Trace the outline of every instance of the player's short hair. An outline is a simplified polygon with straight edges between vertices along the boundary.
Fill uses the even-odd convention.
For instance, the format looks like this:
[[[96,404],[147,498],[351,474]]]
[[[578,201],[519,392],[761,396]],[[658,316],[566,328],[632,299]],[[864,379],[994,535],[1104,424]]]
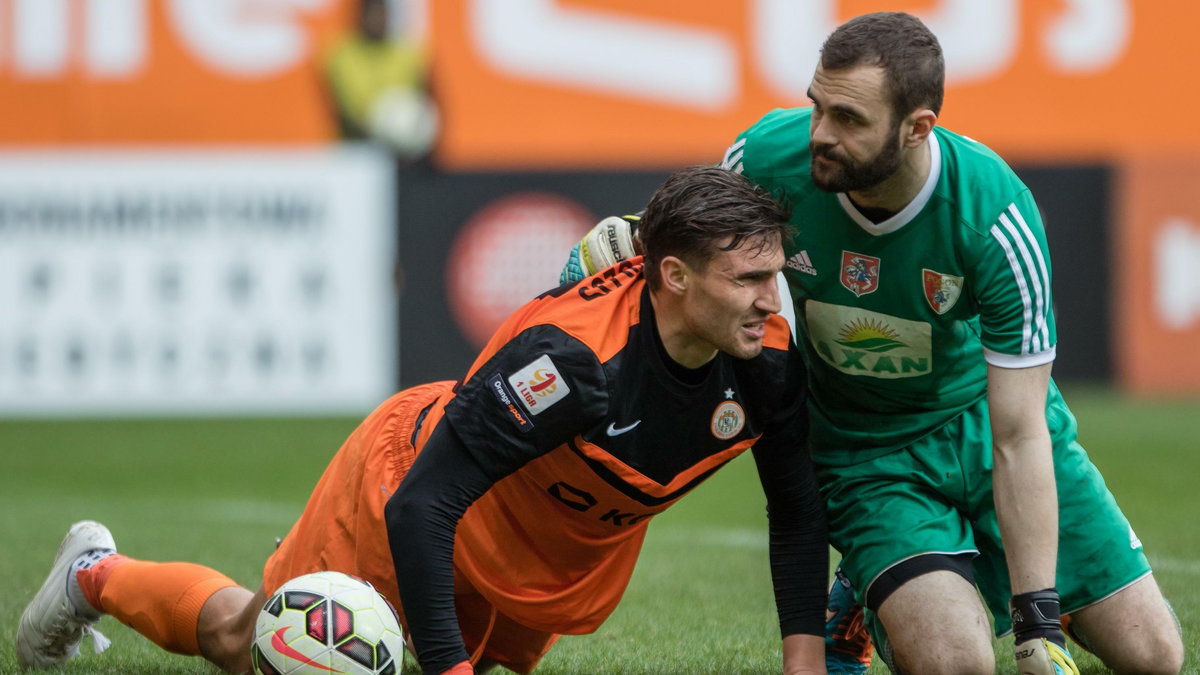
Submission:
[[[896,122],[920,107],[926,107],[938,115],[943,102],[945,71],[942,51],[936,36],[915,16],[902,12],[877,12],[859,16],[841,25],[826,40],[821,49],[820,66],[826,70],[841,70],[864,65],[883,67]]]
[[[737,249],[744,244],[762,252],[772,250],[790,237],[789,213],[764,190],[738,173],[714,166],[696,166],[683,169],[671,175],[655,193],[642,214],[638,229],[645,256],[645,275],[652,290],[660,285],[659,265],[666,256],[674,256],[701,271],[718,252]]]

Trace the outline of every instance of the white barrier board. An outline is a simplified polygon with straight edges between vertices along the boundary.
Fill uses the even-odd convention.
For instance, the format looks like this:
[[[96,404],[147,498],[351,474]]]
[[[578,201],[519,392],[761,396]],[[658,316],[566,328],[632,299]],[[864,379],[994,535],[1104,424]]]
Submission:
[[[397,302],[394,285],[395,225],[391,163],[387,156],[365,146],[292,150],[0,152],[0,416],[287,414],[366,412],[394,390],[397,372]]]

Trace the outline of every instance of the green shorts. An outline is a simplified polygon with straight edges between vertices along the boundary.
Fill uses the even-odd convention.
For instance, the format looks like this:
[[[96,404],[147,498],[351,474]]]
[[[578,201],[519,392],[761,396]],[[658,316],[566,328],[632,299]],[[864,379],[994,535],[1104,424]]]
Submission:
[[[996,636],[1011,630],[1008,606],[1011,591],[993,499],[991,473],[993,464],[991,437],[986,401],[981,401],[947,424],[908,447],[855,465],[818,467],[818,476],[827,503],[831,544],[843,553],[842,569],[855,586],[860,603],[878,576],[898,563],[923,554],[977,553],[973,560],[974,578],[993,617]],[[1059,505],[1059,545],[1056,582],[1064,613],[1074,612],[1111,595],[1151,572],[1142,547],[1099,472],[1076,440],[1076,422],[1052,383],[1046,410],[1051,434]]]

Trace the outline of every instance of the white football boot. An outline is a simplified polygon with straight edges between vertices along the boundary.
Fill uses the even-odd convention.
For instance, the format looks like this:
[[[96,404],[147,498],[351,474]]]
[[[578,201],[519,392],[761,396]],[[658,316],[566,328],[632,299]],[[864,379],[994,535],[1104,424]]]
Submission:
[[[18,663],[24,668],[48,668],[63,664],[78,654],[83,637],[91,633],[95,650],[98,654],[112,643],[92,627],[102,615],[84,602],[72,602],[68,588],[76,560],[90,551],[102,550],[115,551],[115,542],[109,530],[102,524],[92,521],[83,521],[73,524],[61,543],[48,577],[21,616],[17,633],[16,652]]]

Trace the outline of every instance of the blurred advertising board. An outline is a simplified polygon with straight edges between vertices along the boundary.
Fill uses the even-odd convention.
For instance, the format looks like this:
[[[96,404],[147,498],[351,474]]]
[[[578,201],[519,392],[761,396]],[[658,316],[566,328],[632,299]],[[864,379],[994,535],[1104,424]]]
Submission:
[[[4,0],[0,7],[0,97],[8,103],[0,130],[0,142],[8,145],[102,143],[285,143],[330,141],[336,134],[317,69],[322,49],[348,23],[350,0]]]
[[[1200,157],[1146,155],[1125,162],[1122,174],[1121,226],[1115,236],[1113,273],[1119,282],[1114,304],[1114,329],[1118,338],[1118,371],[1123,385],[1135,392],[1200,392]]]
[[[435,89],[449,117],[440,154],[445,166],[655,166],[717,161],[737,133],[773,108],[807,105],[805,95],[823,39],[842,21],[869,11],[902,10],[921,16],[940,39],[947,63],[947,92],[940,123],[990,145],[1011,160],[1090,159],[1147,147],[1200,149],[1200,126],[1194,123],[1194,90],[1178,84],[1185,73],[1200,73],[1200,50],[1194,47],[1200,24],[1200,2],[1105,0],[1050,2],[1040,0],[741,0],[703,3],[692,0],[440,0],[429,3],[435,62]]]
[[[668,173],[664,171],[626,172],[547,172],[443,173],[409,170],[399,173],[397,203],[404,205],[399,213],[400,265],[402,284],[400,327],[402,386],[410,386],[427,381],[462,378],[482,347],[507,316],[534,297],[556,286],[571,247],[602,217],[640,211]]]
[[[345,413],[367,411],[395,389],[396,371],[395,223],[392,163],[387,156],[363,145],[308,150],[108,151],[8,152],[0,155],[0,415]]]
[[[346,23],[349,1],[331,0],[1,0],[0,9],[7,11],[0,25],[0,97],[8,102],[0,129],[0,142],[7,144],[153,143],[283,143],[331,141],[335,125],[325,104],[322,85],[314,72],[321,47]]]
[[[1051,256],[1053,304],[1058,342],[1052,375],[1059,381],[1109,382],[1113,376],[1112,296],[1116,283],[1107,261],[1112,255],[1111,236],[1115,220],[1113,210],[1115,171],[1107,165],[1036,165],[1014,165],[1019,178],[1029,187],[1037,202],[1045,228]]]
[[[432,87],[442,114],[437,164],[451,170],[658,167],[717,161],[736,133],[773,108],[806,105],[805,93],[823,40],[838,23],[856,14],[882,9],[912,11],[937,33],[947,55],[947,94],[941,122],[1019,161],[1108,158],[1121,151],[1159,147],[1200,149],[1192,89],[1179,86],[1181,74],[1200,72],[1194,37],[1200,26],[1200,3],[1117,0],[1050,2],[1043,0],[735,0],[707,3],[684,0],[387,0],[404,25],[393,37],[429,46]],[[0,0],[0,96],[6,102],[0,144],[327,143],[339,136],[325,75],[330,46],[356,29],[357,0]]]
[[[401,385],[462,377],[483,345],[505,317],[532,298],[554,287],[571,246],[600,218],[639,211],[668,174],[664,171],[490,172],[448,174],[410,169],[399,172],[398,187],[401,287]],[[1053,253],[1055,301],[1060,346],[1053,372],[1060,379],[1104,380],[1111,376],[1109,308],[1110,276],[1107,266],[1096,263],[1109,257],[1111,170],[1101,166],[1067,167],[1017,166],[1018,173],[1038,198]]]

